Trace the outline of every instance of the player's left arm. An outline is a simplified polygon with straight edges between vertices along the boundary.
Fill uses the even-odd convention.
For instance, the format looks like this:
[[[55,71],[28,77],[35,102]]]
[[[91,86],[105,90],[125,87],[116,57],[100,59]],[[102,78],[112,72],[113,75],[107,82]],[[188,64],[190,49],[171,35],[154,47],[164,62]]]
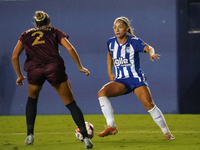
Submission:
[[[146,46],[145,46],[144,50],[149,53],[150,60],[153,61],[153,59],[157,59],[155,60],[160,59],[160,55],[159,54],[155,54],[155,51],[153,47],[149,45],[148,45]]]
[[[16,84],[18,85],[22,85],[24,84],[23,81],[25,78],[25,77],[22,72],[21,69],[19,60],[19,56],[23,50],[24,48],[22,42],[19,40],[14,49],[12,56],[12,60],[13,66],[17,75],[18,79],[17,77]]]
[[[76,64],[79,69],[80,72],[82,72],[87,76],[91,73],[87,70],[89,69],[84,68],[81,63],[80,59],[77,52],[73,46],[67,39],[68,38],[63,37],[61,40],[61,45],[65,47],[68,51],[70,55]]]

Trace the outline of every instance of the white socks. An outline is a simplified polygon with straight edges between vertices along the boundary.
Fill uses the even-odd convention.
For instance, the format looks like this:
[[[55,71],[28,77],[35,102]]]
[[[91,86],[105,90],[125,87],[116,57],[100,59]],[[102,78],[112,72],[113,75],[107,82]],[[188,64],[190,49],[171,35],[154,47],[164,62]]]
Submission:
[[[116,127],[114,118],[114,114],[112,106],[110,100],[109,101],[108,97],[98,97],[101,108],[103,114],[106,119],[107,123],[108,126],[112,127]],[[158,107],[156,106],[155,106],[150,110],[148,111],[151,115],[156,124],[159,126],[165,136],[166,133],[170,133],[169,129],[167,125],[164,117],[162,113]]]
[[[170,133],[169,129],[167,125],[164,117],[162,113],[158,107],[156,106],[155,106],[150,110],[148,111],[151,115],[156,124],[160,127],[164,135],[169,132]]]
[[[99,104],[100,102],[101,109],[105,118],[106,118],[107,124],[108,126],[112,127],[116,127],[114,119],[114,114],[112,106],[110,100],[109,101],[108,97],[100,97],[98,98],[99,100]]]

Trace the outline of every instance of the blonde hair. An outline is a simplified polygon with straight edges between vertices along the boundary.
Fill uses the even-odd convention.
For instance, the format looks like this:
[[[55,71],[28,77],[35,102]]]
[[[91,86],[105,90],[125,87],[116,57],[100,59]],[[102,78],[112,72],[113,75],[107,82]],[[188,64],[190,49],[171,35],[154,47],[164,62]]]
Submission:
[[[121,20],[128,26],[129,26],[128,34],[129,32],[131,36],[135,37],[134,33],[133,32],[134,29],[130,26],[130,22],[128,18],[124,17],[120,17],[116,18],[114,22],[118,21],[116,20]]]
[[[45,25],[48,25],[50,22],[50,18],[48,14],[42,11],[36,11],[35,14],[34,18],[37,26],[38,27]]]

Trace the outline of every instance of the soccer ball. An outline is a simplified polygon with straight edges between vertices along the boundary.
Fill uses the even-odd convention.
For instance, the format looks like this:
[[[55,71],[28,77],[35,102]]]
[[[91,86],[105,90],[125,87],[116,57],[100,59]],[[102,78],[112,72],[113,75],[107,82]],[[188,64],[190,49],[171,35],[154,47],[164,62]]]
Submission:
[[[94,135],[94,127],[91,123],[87,122],[85,122],[87,132],[90,139],[92,139]],[[80,130],[77,126],[75,129],[75,135],[77,139],[83,142],[83,137],[81,133],[80,134]]]

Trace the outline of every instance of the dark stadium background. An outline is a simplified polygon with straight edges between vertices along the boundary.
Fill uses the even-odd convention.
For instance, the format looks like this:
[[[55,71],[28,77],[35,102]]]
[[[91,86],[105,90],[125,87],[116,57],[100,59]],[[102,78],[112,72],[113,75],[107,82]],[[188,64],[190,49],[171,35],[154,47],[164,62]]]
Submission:
[[[76,49],[81,59],[83,66],[90,70],[91,75],[87,77],[80,73],[75,64],[66,51],[60,45],[60,53],[66,64],[66,71],[71,82],[74,95],[77,102],[81,108],[84,114],[101,114],[97,94],[98,90],[108,81],[106,61],[107,50],[106,43],[108,38],[114,36],[113,29],[113,21],[120,16],[125,16],[132,20],[132,26],[136,35],[155,48],[156,52],[161,55],[161,59],[157,61],[151,62],[147,54],[140,54],[141,60],[141,67],[145,72],[151,91],[154,100],[163,113],[200,113],[199,105],[200,91],[199,46],[200,36],[198,32],[200,28],[200,2],[196,0],[112,0],[40,0],[24,0],[18,1],[0,0],[0,97],[0,115],[24,115],[28,92],[26,80],[24,86],[19,86],[15,85],[16,75],[12,66],[11,59],[12,52],[19,36],[24,31],[33,27],[34,22],[33,17],[36,10],[42,10],[46,12],[50,15],[52,21],[51,25],[56,27],[63,31],[69,35],[69,40]],[[38,114],[70,114],[64,105],[59,97],[51,86],[46,82],[39,98],[38,107]],[[110,99],[112,103],[116,114],[146,114],[147,112],[134,94],[134,93],[120,97]],[[25,60],[25,52],[22,52],[20,59],[22,67]]]

